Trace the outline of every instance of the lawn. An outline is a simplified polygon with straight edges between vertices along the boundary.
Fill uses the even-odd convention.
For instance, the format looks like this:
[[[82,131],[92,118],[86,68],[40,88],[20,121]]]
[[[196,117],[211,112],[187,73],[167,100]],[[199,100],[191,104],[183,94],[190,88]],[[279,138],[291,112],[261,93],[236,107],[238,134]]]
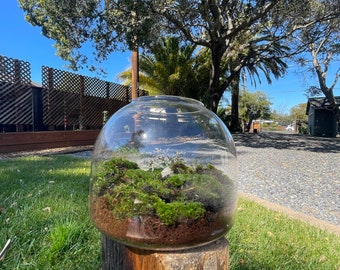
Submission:
[[[4,258],[0,262],[0,269],[101,269],[101,243],[100,234],[92,224],[88,214],[88,192],[90,165],[89,159],[75,158],[69,156],[55,155],[57,156],[31,157],[0,161],[0,250],[4,246],[7,240],[11,239],[12,243]],[[227,235],[230,246],[230,269],[340,269],[340,237],[296,220],[292,220],[281,214],[267,209],[252,201],[240,199],[235,225]]]

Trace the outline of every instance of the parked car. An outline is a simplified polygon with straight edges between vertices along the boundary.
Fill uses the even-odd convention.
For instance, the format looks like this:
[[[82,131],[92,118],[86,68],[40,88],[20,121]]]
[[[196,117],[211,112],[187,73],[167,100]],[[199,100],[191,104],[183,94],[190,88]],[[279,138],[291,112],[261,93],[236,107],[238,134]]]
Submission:
[[[295,130],[294,126],[295,125],[291,124],[286,127],[286,131],[290,132],[294,132]]]

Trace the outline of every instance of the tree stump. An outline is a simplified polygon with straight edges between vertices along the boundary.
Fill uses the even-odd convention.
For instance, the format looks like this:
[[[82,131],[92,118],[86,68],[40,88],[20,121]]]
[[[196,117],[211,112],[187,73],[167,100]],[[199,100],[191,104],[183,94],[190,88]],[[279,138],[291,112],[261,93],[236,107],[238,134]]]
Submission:
[[[106,236],[102,234],[102,269],[105,270],[194,270],[198,269],[207,270],[228,270],[229,266],[229,248],[227,240],[223,237],[212,243],[200,247],[189,249],[173,251],[159,251],[143,250],[122,245],[112,240]]]

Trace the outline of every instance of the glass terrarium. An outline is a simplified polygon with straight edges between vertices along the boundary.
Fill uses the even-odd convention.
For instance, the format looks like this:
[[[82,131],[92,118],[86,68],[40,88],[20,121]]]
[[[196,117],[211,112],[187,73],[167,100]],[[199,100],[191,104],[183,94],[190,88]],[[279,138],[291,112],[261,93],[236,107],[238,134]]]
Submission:
[[[120,243],[142,249],[163,250],[183,249],[207,244],[225,235],[232,226],[237,202],[237,175],[236,152],[232,137],[223,122],[213,113],[205,108],[202,103],[192,99],[172,96],[149,96],[138,98],[115,113],[106,123],[98,137],[92,155],[90,190],[90,216],[96,227],[107,236]]]

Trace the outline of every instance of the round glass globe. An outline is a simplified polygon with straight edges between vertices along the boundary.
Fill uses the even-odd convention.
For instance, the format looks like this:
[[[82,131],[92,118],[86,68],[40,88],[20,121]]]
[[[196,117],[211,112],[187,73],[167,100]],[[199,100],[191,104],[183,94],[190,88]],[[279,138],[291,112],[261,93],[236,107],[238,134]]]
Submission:
[[[206,109],[203,104],[193,99],[171,96],[148,96],[138,98],[115,113],[104,126],[98,137],[92,154],[90,188],[90,216],[96,227],[107,236],[122,244],[142,249],[161,250],[172,250],[189,248],[207,244],[225,235],[232,227],[237,201],[237,169],[235,145],[229,131],[221,120],[212,112]]]

